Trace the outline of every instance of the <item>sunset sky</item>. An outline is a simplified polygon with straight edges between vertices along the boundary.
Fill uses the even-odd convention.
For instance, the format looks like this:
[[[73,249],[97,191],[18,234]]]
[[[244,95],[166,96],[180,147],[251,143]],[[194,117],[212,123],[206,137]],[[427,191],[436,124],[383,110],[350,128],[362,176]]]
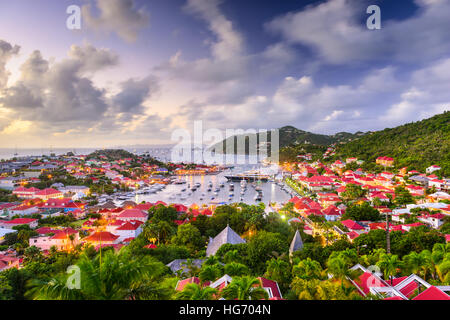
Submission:
[[[426,118],[450,109],[450,0],[385,1],[345,0],[312,1],[290,0],[26,0],[15,1],[0,0],[0,147],[98,147],[124,145],[170,143],[171,133],[178,128],[191,128],[194,120],[203,120],[205,128],[276,128],[288,125],[316,133],[333,134],[342,131],[350,132],[376,130]],[[66,7],[76,4],[82,8],[82,30],[69,30],[66,26]],[[382,30],[367,30],[367,7],[373,4],[381,6]]]

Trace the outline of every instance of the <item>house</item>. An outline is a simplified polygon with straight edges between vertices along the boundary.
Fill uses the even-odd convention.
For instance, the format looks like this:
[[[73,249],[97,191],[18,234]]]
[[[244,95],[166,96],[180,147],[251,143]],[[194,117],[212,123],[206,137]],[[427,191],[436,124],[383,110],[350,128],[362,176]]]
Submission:
[[[32,187],[34,188],[30,188],[20,187],[13,190],[12,194],[17,196],[18,198],[25,199],[31,199],[35,198],[35,194],[40,191],[39,189]]]
[[[423,196],[425,192],[425,189],[423,187],[414,185],[407,185],[405,188],[412,194],[410,195],[417,196]]]
[[[444,224],[444,219],[448,216],[441,213],[435,213],[437,214],[427,215],[423,215],[418,217],[418,221],[419,220],[429,225],[433,228],[435,229],[439,229],[440,226]]]
[[[419,222],[415,222],[417,223],[407,224],[402,225],[402,229],[405,231],[409,232],[411,229],[412,228],[417,227],[424,226],[424,224]]]
[[[35,197],[43,200],[46,201],[50,199],[59,198],[63,198],[63,193],[60,191],[52,188],[48,188],[35,193]]]
[[[445,180],[433,179],[432,179],[428,181],[428,185],[430,188],[435,187],[436,190],[443,190],[445,185]]]
[[[393,158],[382,156],[384,157],[378,157],[376,160],[376,164],[378,164],[387,167],[392,167],[394,164],[394,160]]]
[[[364,233],[366,230],[366,228],[360,224],[352,220],[348,219],[340,222],[351,231],[353,231],[359,234]]]
[[[148,214],[144,213],[142,210],[136,209],[125,209],[117,216],[117,220],[118,219],[125,221],[137,220],[143,222],[147,221],[148,217]]]
[[[206,252],[206,256],[208,257],[216,254],[216,253],[222,245],[227,243],[232,244],[236,244],[245,243],[245,240],[244,240],[234,231],[227,224],[227,227],[214,238],[210,238],[209,241]]]
[[[16,257],[9,255],[4,254],[0,254],[0,272],[6,270],[13,268],[19,268],[19,265],[20,259]]]
[[[175,290],[178,291],[183,291],[185,287],[189,284],[196,284],[200,285],[201,283],[200,279],[197,277],[192,277],[183,280],[179,280],[176,285]],[[206,282],[202,284],[205,287],[209,285],[209,281]]]
[[[330,205],[324,210],[323,211],[324,216],[327,221],[336,221],[341,217],[341,213],[337,207],[333,205]]]
[[[29,245],[37,247],[43,251],[48,250],[52,247],[56,247],[57,250],[69,250],[77,246],[80,242],[79,232],[71,228],[67,228],[62,230],[54,230],[50,233],[54,233],[54,235],[46,236],[42,236],[34,237],[29,239]]]
[[[116,227],[115,231],[112,233],[119,236],[118,241],[121,242],[126,239],[129,238],[135,238],[139,236],[139,235],[142,231],[142,226],[143,222],[136,220],[134,221],[127,221],[117,228]]]
[[[38,224],[38,219],[22,218],[18,218],[8,221],[0,221],[0,228],[11,229],[16,226],[28,225],[31,229],[37,228]]]
[[[9,213],[9,217],[12,217],[17,215],[22,216],[29,216],[39,212],[39,207],[34,205],[21,205],[11,208],[8,209]]]
[[[91,244],[95,246],[100,245],[111,245],[116,244],[119,242],[118,240],[120,236],[112,234],[113,233],[107,232],[96,232],[83,239],[85,240],[84,241]]]
[[[260,282],[261,287],[268,293],[268,296],[269,300],[280,300],[282,299],[282,295],[279,287],[277,282],[272,280],[267,279],[262,277],[257,278]]]
[[[437,165],[433,165],[427,168],[426,169],[426,173],[429,174],[430,174],[436,171],[441,170],[441,167]]]

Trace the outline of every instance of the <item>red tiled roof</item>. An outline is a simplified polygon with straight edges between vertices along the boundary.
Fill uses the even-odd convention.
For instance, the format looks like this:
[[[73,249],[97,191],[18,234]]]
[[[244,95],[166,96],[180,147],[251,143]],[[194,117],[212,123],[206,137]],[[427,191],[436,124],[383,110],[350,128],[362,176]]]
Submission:
[[[348,228],[352,230],[364,230],[364,227],[357,223],[357,222],[350,220],[345,220],[340,222]]]
[[[106,241],[114,241],[118,239],[120,237],[109,232],[97,232],[93,234],[92,234],[84,239],[87,241],[95,242]]]
[[[141,210],[137,209],[125,209],[127,210],[123,210],[123,211],[119,216],[119,218],[133,218],[135,217],[140,218],[144,218],[148,216]]]
[[[436,286],[432,286],[427,289],[418,295],[414,298],[411,300],[450,300],[450,296],[441,290],[435,287]]]
[[[31,223],[35,221],[37,221],[37,219],[25,218],[17,218],[9,221],[5,221],[2,223],[7,224],[26,224]]]

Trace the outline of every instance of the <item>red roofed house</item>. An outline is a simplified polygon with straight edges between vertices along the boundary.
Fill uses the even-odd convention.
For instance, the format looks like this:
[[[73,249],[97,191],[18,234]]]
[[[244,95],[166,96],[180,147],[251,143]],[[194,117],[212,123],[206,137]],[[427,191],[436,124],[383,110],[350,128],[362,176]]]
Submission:
[[[201,284],[200,279],[196,277],[192,277],[182,280],[178,281],[175,288],[176,291],[183,291],[186,286],[193,283],[196,284]],[[207,281],[202,284],[203,288],[204,287],[208,286],[210,283],[211,282]]]
[[[2,254],[0,254],[0,272],[8,269],[15,268],[19,268],[19,263],[20,259],[16,257],[8,255]]]
[[[389,157],[379,157],[376,159],[376,163],[383,166],[388,167],[390,167],[394,165],[394,159]]]
[[[52,188],[48,188],[38,192],[35,195],[36,198],[39,198],[45,201],[56,198],[63,198],[63,194],[62,192]]]
[[[142,224],[144,224],[140,221],[127,221],[124,223],[122,223],[122,225],[115,229],[114,234],[119,236],[118,240],[116,241],[121,242],[125,239],[130,238],[135,238],[139,236],[139,235],[142,231]]]
[[[55,234],[51,236],[42,236],[34,237],[29,239],[29,246],[35,246],[39,248],[43,251],[46,250],[50,250],[51,247],[55,247],[59,250],[69,250],[73,248],[80,243],[80,239],[79,234],[76,230],[69,228],[61,230],[54,230],[50,232]]]
[[[39,212],[39,207],[35,205],[18,205],[20,206],[13,207],[8,209],[9,213],[9,217],[16,216],[16,215],[23,216],[29,216],[31,215]]]
[[[418,221],[419,220],[429,225],[433,228],[435,229],[439,229],[440,226],[444,224],[444,219],[448,216],[441,213],[435,213],[437,214],[427,215],[423,215],[418,217]]]
[[[123,210],[116,218],[125,221],[127,221],[136,220],[144,222],[147,221],[148,217],[148,214],[144,213],[142,210],[136,209],[125,209],[127,210]]]
[[[96,232],[85,238],[83,240],[95,246],[98,245],[110,245],[117,244],[118,242],[119,236],[113,234],[109,232]]]
[[[18,218],[8,221],[0,221],[0,227],[7,228],[11,229],[12,227],[17,226],[23,225],[27,225],[32,229],[37,227],[38,225],[38,219],[22,218]]]
[[[35,188],[28,188],[20,187],[15,189],[14,189],[12,193],[18,197],[20,198],[27,199],[32,199],[34,198],[36,193],[40,191],[39,189]]]
[[[282,295],[277,282],[275,281],[260,277],[256,278],[259,280],[262,288],[267,291],[269,299],[271,300],[275,300],[282,299]]]
[[[364,233],[365,229],[365,227],[364,227],[358,223],[352,220],[345,220],[340,222],[351,231],[354,231],[359,234]]]
[[[434,286],[430,286],[430,287],[418,295],[414,298],[411,300],[450,300],[450,296],[438,288]]]

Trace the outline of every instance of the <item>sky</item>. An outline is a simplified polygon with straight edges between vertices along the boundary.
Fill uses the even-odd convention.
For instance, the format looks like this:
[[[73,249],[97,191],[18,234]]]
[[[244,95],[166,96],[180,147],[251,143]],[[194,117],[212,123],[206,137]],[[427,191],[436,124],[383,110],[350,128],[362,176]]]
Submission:
[[[202,121],[203,129],[271,129],[291,125],[303,130],[324,134],[377,130],[427,118],[450,109],[450,0],[325,0],[321,1],[281,0],[26,0],[18,1],[0,0],[0,148],[106,147],[173,143],[171,135],[179,129],[193,130],[194,121]],[[370,15],[366,11],[369,5],[378,5],[381,10],[381,30],[369,30],[365,23]],[[70,15],[66,11],[71,4],[81,8],[81,27],[78,31],[67,28],[66,21]]]

